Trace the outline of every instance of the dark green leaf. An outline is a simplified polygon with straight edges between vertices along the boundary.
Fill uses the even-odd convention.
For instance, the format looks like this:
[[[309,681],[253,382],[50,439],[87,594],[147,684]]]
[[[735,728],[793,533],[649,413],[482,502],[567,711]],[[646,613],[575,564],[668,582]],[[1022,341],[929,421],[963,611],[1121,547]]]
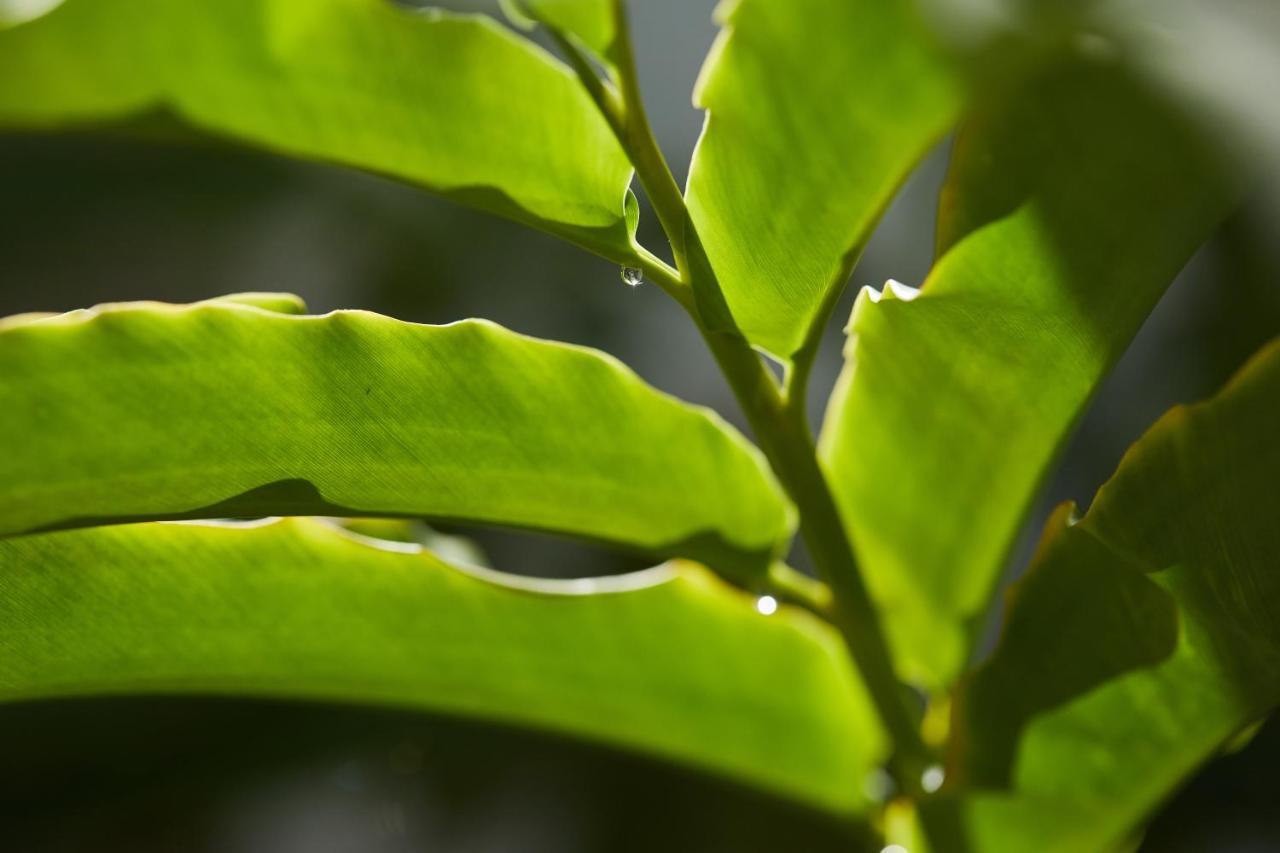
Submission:
[[[967,785],[1010,790],[978,798],[970,814],[982,850],[1035,850],[1094,851],[1117,845],[1189,772],[1280,702],[1280,523],[1280,405],[1280,346],[1280,340],[1266,348],[1214,400],[1172,410],[1129,451],[1115,476],[1101,489],[1084,520],[1071,525],[1066,508],[1052,520],[1036,562],[1011,599],[1007,630],[994,654],[962,692],[958,708],[956,773]],[[1037,814],[1067,816],[1052,834],[1034,820]]]

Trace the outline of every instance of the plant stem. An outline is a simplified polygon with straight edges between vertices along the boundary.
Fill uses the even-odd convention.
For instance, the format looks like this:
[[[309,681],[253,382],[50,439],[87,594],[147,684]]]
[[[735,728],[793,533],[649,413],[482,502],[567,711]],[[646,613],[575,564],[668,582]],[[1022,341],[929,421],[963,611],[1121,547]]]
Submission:
[[[787,405],[759,356],[742,341],[729,335],[703,334],[730,384],[768,460],[799,511],[801,535],[821,576],[831,590],[833,600],[829,612],[845,643],[894,746],[889,767],[901,792],[914,797],[921,796],[920,778],[933,759],[908,706],[905,691],[896,677],[877,611],[866,588],[838,510],[816,456],[816,448],[802,413]]]
[[[623,115],[622,130],[619,141],[630,156],[632,163],[671,246],[676,266],[682,277],[687,280],[689,273],[685,233],[687,214],[682,193],[653,135],[641,95],[625,0],[611,0],[616,31],[614,50]]]
[[[782,601],[804,608],[828,622],[832,621],[832,596],[830,588],[824,583],[814,579],[794,569],[782,562],[776,562],[769,569],[767,575],[766,589]]]
[[[813,352],[808,352],[788,378],[786,395],[751,346],[739,335],[707,330],[689,293],[696,288],[720,289],[717,281],[694,281],[695,276],[715,277],[708,264],[690,265],[688,254],[690,222],[682,193],[654,137],[640,95],[624,0],[612,0],[617,30],[614,55],[618,77],[617,91],[599,79],[587,60],[568,39],[552,32],[628,155],[670,243],[679,278],[674,281],[660,266],[653,270],[666,291],[673,293],[693,318],[730,385],[776,475],[799,511],[801,534],[832,598],[821,610],[838,629],[893,745],[888,767],[901,793],[916,800],[924,796],[920,778],[935,758],[922,739],[918,723],[908,704],[906,689],[898,681],[876,607],[863,580],[852,545],[819,462],[805,413],[803,393]],[[940,851],[951,838],[932,839]],[[935,833],[926,825],[927,835],[951,836],[951,832]]]

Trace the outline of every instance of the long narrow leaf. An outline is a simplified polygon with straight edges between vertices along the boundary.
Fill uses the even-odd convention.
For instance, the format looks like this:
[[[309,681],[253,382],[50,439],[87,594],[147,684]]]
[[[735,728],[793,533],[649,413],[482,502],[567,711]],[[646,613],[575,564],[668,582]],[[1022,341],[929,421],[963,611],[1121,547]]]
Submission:
[[[0,127],[56,128],[119,118],[157,109],[170,110],[197,127],[289,154],[345,164],[411,181],[466,203],[552,231],[620,262],[633,258],[629,202],[624,210],[631,168],[615,139],[571,74],[542,51],[485,17],[442,12],[410,13],[388,0],[222,0],[190,4],[165,0],[67,0],[47,16],[0,33]]]
[[[614,360],[590,350],[528,339],[479,320],[438,327],[404,323],[365,312],[339,312],[321,317],[284,315],[224,302],[181,306],[139,303],[110,306],[0,328],[0,445],[11,450],[0,456],[0,535],[115,521],[277,515],[402,515],[514,525],[588,537],[658,554],[696,557],[731,575],[760,572],[788,537],[792,513],[759,453],[719,418],[654,391]]]
[[[112,694],[217,694],[295,698],[416,708],[570,734],[697,765],[820,807],[845,812],[859,807],[862,776],[882,754],[884,744],[835,635],[813,618],[787,610],[761,617],[747,597],[690,563],[673,563],[638,575],[602,581],[538,581],[454,568],[403,543],[372,544],[319,522],[296,518],[247,529],[155,523],[0,540],[0,701]]]
[[[690,212],[735,320],[750,341],[781,358],[792,357],[821,325],[879,216],[916,162],[946,133],[959,107],[958,83],[911,10],[913,4],[880,0],[726,0],[718,10],[724,29],[703,70],[694,100],[707,110],[706,125],[691,166],[687,196]]]
[[[967,786],[1007,790],[979,798],[970,817],[982,850],[1093,851],[1115,846],[1194,768],[1280,702],[1280,556],[1280,442],[1280,347],[1278,340],[1256,357],[1215,399],[1169,412],[1129,453],[1082,521],[1072,524],[1068,506],[1052,520],[1034,567],[1013,594],[1006,631],[992,659],[979,671],[960,696],[955,771]],[[1067,816],[1051,834],[1035,815]]]
[[[1017,532],[1043,478],[1092,395],[1182,265],[1210,233],[1227,208],[1230,193],[1188,128],[1131,80],[1107,68],[1068,66],[1047,71],[972,121],[958,139],[940,213],[940,257],[917,299],[898,287],[861,295],[850,322],[846,368],[829,408],[822,441],[825,463],[875,593],[889,612],[891,630],[907,674],[925,683],[946,683],[958,672]]]

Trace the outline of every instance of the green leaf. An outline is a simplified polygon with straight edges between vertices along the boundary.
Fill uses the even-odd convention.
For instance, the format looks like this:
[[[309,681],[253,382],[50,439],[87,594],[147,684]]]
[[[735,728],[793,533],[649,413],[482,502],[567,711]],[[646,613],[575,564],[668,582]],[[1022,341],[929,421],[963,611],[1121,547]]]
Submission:
[[[0,535],[115,521],[277,515],[394,515],[513,525],[593,538],[653,553],[694,557],[727,574],[758,575],[790,537],[793,513],[759,453],[720,418],[655,391],[615,360],[592,350],[528,339],[481,320],[438,326],[409,324],[366,312],[338,312],[320,317],[276,314],[245,306],[215,302],[186,306],[116,304],[0,329],[0,446],[22,450],[0,455]]]
[[[298,295],[287,293],[255,292],[246,292],[216,297],[197,304],[224,304],[248,306],[275,313],[300,315],[308,312],[305,303]],[[66,318],[86,315],[99,309],[80,309],[66,313],[38,311],[0,317],[0,332],[8,328],[56,317]]]
[[[906,3],[877,0],[738,0],[722,3],[718,15],[725,28],[704,67],[694,100],[707,110],[706,125],[692,163],[687,194],[690,213],[738,325],[750,341],[784,360],[813,342],[878,219],[913,166],[946,132],[958,111],[958,84]]]
[[[576,40],[609,65],[616,64],[613,50],[619,31],[614,16],[615,9],[612,0],[501,0],[504,11],[513,22],[522,27],[531,28],[538,23],[551,27]]]
[[[1280,343],[1278,339],[1252,360],[1214,400],[1170,411],[1129,451],[1115,476],[1100,490],[1085,519],[1072,525],[1067,507],[1052,520],[1033,568],[1012,595],[1007,629],[993,655],[961,694],[957,712],[958,772],[970,785],[1013,789],[980,800],[971,817],[982,850],[1023,850],[1035,827],[1024,827],[1021,840],[1009,822],[1052,808],[1076,816],[1055,844],[1039,836],[1035,850],[1094,851],[1117,843],[1189,773],[1280,702],[1280,627],[1274,615],[1280,599],[1280,524],[1280,442]]]
[[[206,3],[175,3],[168,0],[69,0],[48,15],[0,34],[0,127],[53,128],[113,119],[166,108],[197,127],[288,154],[349,165],[416,183],[462,202],[554,232],[620,263],[633,259],[634,208],[628,192],[631,169],[615,138],[571,73],[539,49],[484,16],[466,16],[437,11],[413,14],[386,0],[222,0]]]
[[[972,120],[956,143],[950,175],[943,192],[939,231],[941,255],[917,299],[897,286],[861,294],[850,322],[846,367],[829,407],[822,439],[823,459],[875,596],[884,605],[904,675],[925,684],[945,684],[960,670],[1015,537],[1046,473],[1092,395],[1175,275],[1222,217],[1231,194],[1190,132],[1146,92],[1118,72],[1098,67],[1064,66],[1049,70]]]
[[[884,743],[836,635],[822,622],[786,607],[770,618],[756,614],[750,598],[690,563],[673,563],[634,575],[602,580],[545,581],[452,567],[414,546],[364,539],[319,522],[294,518],[247,528],[155,523],[0,540],[0,701],[107,694],[233,694],[410,707],[531,727],[586,738],[706,768],[823,808],[846,811],[859,807],[862,775],[883,755]]]

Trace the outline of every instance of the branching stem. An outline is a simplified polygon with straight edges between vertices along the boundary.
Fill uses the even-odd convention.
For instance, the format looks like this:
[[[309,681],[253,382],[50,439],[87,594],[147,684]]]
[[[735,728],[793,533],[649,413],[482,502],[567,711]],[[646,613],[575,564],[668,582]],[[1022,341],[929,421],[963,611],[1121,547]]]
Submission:
[[[704,336],[746,415],[762,449],[787,492],[799,510],[801,534],[817,569],[833,594],[829,616],[842,635],[869,694],[894,745],[890,768],[900,791],[912,796],[921,796],[920,777],[933,760],[907,702],[907,691],[897,680],[877,610],[866,587],[826,478],[818,463],[814,443],[802,410],[787,406],[773,378],[754,351],[739,338],[704,332]]]
[[[640,90],[625,0],[611,0],[616,30],[614,53],[623,117],[620,142],[629,155],[656,215],[670,243],[677,268],[685,282],[689,284],[690,268],[687,255],[685,231],[687,216],[682,193],[652,132]]]
[[[719,288],[716,281],[694,281],[695,275],[714,276],[705,265],[690,265],[688,251],[691,225],[682,194],[653,135],[641,100],[624,0],[612,0],[618,33],[613,56],[618,77],[616,88],[598,77],[589,60],[563,35],[551,31],[630,158],[669,242],[677,265],[674,271],[650,254],[645,260],[645,273],[684,306],[698,326],[731,387],[776,475],[799,510],[801,534],[830,594],[829,602],[815,587],[806,587],[788,570],[776,568],[769,574],[783,598],[790,596],[831,621],[840,632],[893,745],[889,768],[901,793],[914,799],[923,798],[922,774],[935,758],[924,742],[905,687],[897,679],[883,628],[855,557],[855,553],[820,464],[805,412],[804,391],[816,343],[808,340],[804,354],[781,387],[746,340],[739,335],[709,330],[701,321],[692,296],[693,288]],[[937,850],[949,849],[950,832],[936,833],[926,824]]]

